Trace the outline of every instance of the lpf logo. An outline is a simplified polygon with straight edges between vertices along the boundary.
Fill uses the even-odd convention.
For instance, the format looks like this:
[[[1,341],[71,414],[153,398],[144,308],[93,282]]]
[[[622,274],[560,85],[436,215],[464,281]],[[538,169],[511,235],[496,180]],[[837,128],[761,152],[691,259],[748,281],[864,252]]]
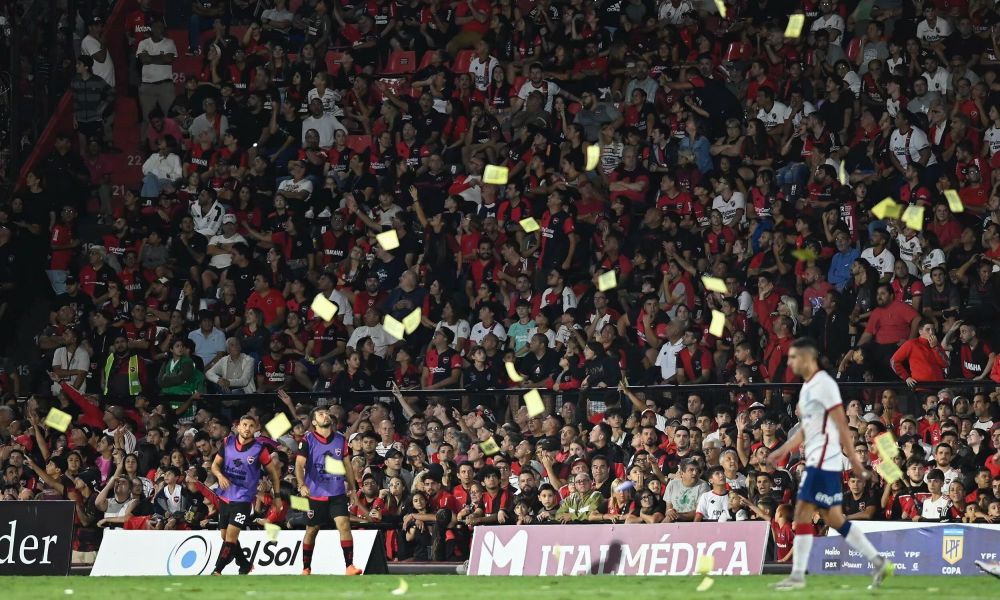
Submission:
[[[527,531],[520,529],[505,545],[493,531],[486,531],[482,543],[480,556],[476,570],[476,575],[486,575],[501,574],[493,572],[494,566],[498,569],[508,568],[508,575],[522,575],[527,547],[528,535]]]
[[[963,558],[964,548],[964,530],[960,528],[945,528],[942,533],[942,559],[953,566]]]

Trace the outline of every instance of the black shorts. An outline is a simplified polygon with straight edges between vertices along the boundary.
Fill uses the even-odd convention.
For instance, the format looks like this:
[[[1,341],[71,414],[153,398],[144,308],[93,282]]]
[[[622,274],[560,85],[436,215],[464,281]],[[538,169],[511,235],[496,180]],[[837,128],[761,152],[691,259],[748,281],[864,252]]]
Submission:
[[[338,517],[349,517],[347,495],[330,496],[327,500],[320,500],[310,499],[310,508],[308,522],[308,526],[320,526],[328,524],[334,519]]]
[[[241,530],[245,529],[251,521],[253,511],[251,502],[230,502],[222,501],[220,505],[219,518],[219,526],[220,530],[224,530],[229,526],[234,526]]]

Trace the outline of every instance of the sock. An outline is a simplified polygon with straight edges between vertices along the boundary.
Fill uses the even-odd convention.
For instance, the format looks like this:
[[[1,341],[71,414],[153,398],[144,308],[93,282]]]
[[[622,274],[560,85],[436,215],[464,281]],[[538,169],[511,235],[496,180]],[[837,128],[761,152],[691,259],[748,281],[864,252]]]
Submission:
[[[344,557],[345,567],[348,566],[353,565],[353,539],[349,540],[341,540],[341,545]]]
[[[233,554],[235,550],[235,544],[228,542],[224,542],[221,549],[216,563],[215,572],[221,573],[233,559]]]
[[[880,563],[880,557],[878,552],[865,535],[858,527],[850,527],[850,522],[845,522],[844,526],[838,530],[844,537],[846,542],[855,549],[863,554],[867,559],[873,563]],[[843,532],[846,528],[847,532]]]
[[[239,541],[233,542],[233,556],[238,566],[241,571],[248,571],[251,566],[249,561],[245,555]]]
[[[311,563],[313,554],[314,546],[315,545],[305,544],[303,546],[303,569],[311,569]]]
[[[806,571],[809,557],[814,539],[814,528],[812,524],[795,524],[794,529],[795,537],[793,543],[793,557],[792,578],[803,578]]]

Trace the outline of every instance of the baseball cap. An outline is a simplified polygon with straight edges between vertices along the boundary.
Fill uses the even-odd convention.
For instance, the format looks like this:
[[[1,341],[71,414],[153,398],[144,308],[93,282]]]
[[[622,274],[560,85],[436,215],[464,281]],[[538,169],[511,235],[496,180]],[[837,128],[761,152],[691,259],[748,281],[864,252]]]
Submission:
[[[762,403],[758,401],[751,404],[748,408],[749,412],[750,411],[757,409],[765,409],[765,407]]]
[[[397,449],[393,448],[389,448],[386,452],[384,457],[386,460],[394,458],[402,458],[404,454]]]
[[[78,280],[76,276],[72,275],[67,275],[65,279],[65,284],[68,285],[74,285],[78,283]]]
[[[237,220],[235,215],[230,213],[231,214],[225,214],[222,218],[221,223],[224,224],[230,223],[235,224]]]

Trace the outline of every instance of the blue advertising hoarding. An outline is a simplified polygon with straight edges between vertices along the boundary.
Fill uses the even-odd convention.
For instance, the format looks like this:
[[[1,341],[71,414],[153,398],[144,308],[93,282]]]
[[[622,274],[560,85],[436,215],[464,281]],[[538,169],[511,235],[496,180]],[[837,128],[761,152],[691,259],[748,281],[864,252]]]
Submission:
[[[981,573],[974,564],[975,560],[995,561],[1000,560],[1000,531],[992,528],[951,524],[876,531],[869,531],[865,534],[881,554],[894,562],[896,566],[896,573],[902,575],[975,575]],[[841,536],[816,537],[809,562],[808,571],[814,574],[869,574],[873,566],[862,555],[851,548]]]

